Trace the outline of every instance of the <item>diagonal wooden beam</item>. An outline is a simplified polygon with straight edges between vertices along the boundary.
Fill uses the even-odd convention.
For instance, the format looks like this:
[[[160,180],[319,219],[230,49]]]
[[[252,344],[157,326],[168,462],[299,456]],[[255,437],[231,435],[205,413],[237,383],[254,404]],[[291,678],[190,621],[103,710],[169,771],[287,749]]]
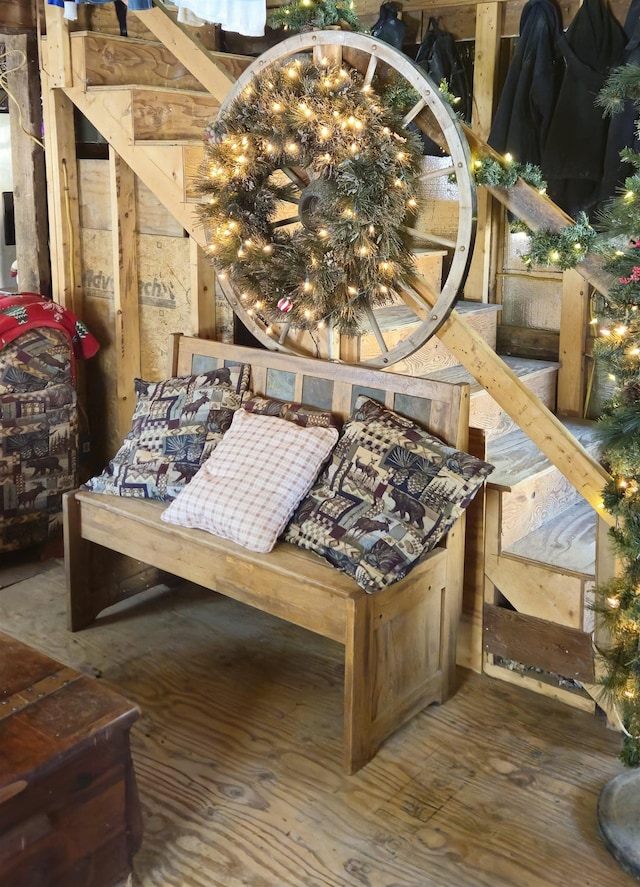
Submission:
[[[436,334],[463,365],[539,448],[604,520],[613,525],[615,521],[602,507],[602,490],[609,477],[608,473],[568,431],[556,416],[523,384],[512,370],[468,324],[454,309]],[[426,312],[433,303],[433,294],[418,276],[412,276],[410,283],[412,288],[424,301]]]
[[[182,182],[182,149],[178,146],[158,146],[141,148],[134,146],[131,136],[131,126],[127,125],[129,118],[130,95],[128,89],[109,92],[85,93],[82,89],[71,87],[62,91],[101,133],[108,143],[164,205],[169,213],[204,247],[206,243],[203,229],[199,225],[196,205],[185,203]]]
[[[227,71],[222,61],[218,62],[215,58],[216,54],[207,52],[182,26],[173,20],[163,3],[159,3],[151,9],[135,11],[142,23],[151,31],[200,82],[210,94],[221,103],[237,78]]]

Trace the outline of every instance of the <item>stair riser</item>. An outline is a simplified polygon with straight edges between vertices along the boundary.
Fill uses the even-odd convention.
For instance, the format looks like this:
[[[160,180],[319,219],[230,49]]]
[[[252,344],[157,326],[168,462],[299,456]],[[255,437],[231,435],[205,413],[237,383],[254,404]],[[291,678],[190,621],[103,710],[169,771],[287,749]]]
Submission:
[[[397,362],[393,368],[395,372],[411,375],[422,376],[449,367],[458,366],[459,362],[449,350],[435,335],[411,356],[405,360]],[[467,321],[495,350],[497,330],[497,312],[474,312],[464,316]],[[365,360],[380,353],[373,333],[361,337],[361,359]],[[385,340],[389,348],[394,344],[396,339],[405,339],[408,333],[408,327],[400,329],[393,335],[385,333]],[[439,273],[439,268],[432,277],[432,282],[440,284],[434,275]],[[422,270],[422,276],[429,280],[429,275]]]
[[[485,391],[479,391],[472,394],[470,404],[470,426],[485,429],[487,438],[493,438],[501,436],[517,429],[517,423],[503,411],[493,398]],[[546,368],[538,373],[528,376],[523,379],[526,385],[540,400],[543,404],[553,411],[556,404],[557,368]]]
[[[134,89],[131,91],[133,131],[134,141],[138,144],[145,142],[165,142],[170,143],[196,141],[203,141],[205,126],[215,118],[219,109],[218,103],[210,96],[193,93],[179,93],[163,94],[147,90],[141,91]]]
[[[81,41],[84,58],[84,68],[83,79],[87,87],[100,86],[125,86],[132,85],[187,89],[204,91],[198,80],[181,65],[167,48],[160,44],[122,38],[111,37],[94,33],[74,36],[74,41]]]

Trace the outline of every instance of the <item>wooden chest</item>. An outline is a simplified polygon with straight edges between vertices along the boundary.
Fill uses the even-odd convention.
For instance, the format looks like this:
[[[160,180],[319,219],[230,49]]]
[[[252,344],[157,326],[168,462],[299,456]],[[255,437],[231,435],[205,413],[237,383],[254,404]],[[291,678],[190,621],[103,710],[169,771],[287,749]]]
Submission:
[[[139,713],[135,706],[97,681],[82,675],[0,632],[0,884],[25,887],[112,887],[127,877],[141,837],[141,821],[129,746],[129,730]]]

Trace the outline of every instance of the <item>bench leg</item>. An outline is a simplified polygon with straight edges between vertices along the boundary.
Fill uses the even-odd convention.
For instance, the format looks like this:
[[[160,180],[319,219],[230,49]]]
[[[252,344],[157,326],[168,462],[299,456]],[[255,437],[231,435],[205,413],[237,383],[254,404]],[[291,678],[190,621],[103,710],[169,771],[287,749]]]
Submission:
[[[101,611],[114,604],[160,584],[175,584],[176,579],[165,572],[83,538],[82,531],[82,506],[71,491],[63,496],[63,512],[67,598],[68,628],[72,631],[77,631],[89,625]]]
[[[343,752],[343,769],[348,774],[353,774],[371,759],[377,750],[378,745],[373,740],[370,730],[372,719],[371,703],[372,697],[371,676],[367,666],[370,660],[369,645],[371,640],[370,621],[370,611],[366,598],[362,597],[348,602],[347,627],[345,650],[344,723]]]
[[[69,631],[75,631],[85,627],[92,622],[98,611],[94,610],[92,594],[89,543],[82,539],[80,528],[80,508],[74,493],[70,492],[63,496],[64,555],[67,592],[67,623]]]
[[[455,650],[455,622],[446,602],[444,558],[432,566],[420,567],[404,581],[372,595],[363,595],[348,602],[345,647],[344,748],[344,768],[347,773],[354,773],[374,756],[381,744],[409,719],[432,703],[444,701],[451,689],[450,672],[450,653]]]

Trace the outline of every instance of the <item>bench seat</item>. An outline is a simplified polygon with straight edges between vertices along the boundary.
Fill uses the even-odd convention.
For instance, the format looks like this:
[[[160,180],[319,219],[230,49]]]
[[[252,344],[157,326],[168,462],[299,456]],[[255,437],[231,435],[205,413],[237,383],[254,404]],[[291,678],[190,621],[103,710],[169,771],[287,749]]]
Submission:
[[[444,701],[453,690],[456,637],[462,590],[464,517],[456,523],[442,544],[429,552],[405,578],[371,595],[315,554],[281,541],[268,554],[254,552],[200,530],[184,528],[161,521],[164,503],[106,495],[78,490],[64,496],[65,556],[69,601],[69,628],[75,631],[89,625],[103,609],[173,576],[190,581],[343,644],[345,651],[343,766],[351,774],[370,760],[380,746],[400,725],[431,703]],[[446,396],[448,412],[434,402],[431,415],[440,422],[439,434],[446,439],[453,409],[455,434],[446,441],[460,448],[468,407],[468,388],[341,365],[292,357],[217,343],[178,339],[174,375],[204,368],[201,362],[180,363],[180,353],[188,347],[194,355],[214,355],[219,360],[248,360],[252,367],[252,387],[255,392],[275,396],[269,385],[269,369],[305,377],[293,380],[294,390],[311,392],[310,377],[332,380],[343,404],[341,415],[345,417],[356,394],[364,389],[393,407],[393,395],[399,388],[403,398],[412,380],[417,390]]]

